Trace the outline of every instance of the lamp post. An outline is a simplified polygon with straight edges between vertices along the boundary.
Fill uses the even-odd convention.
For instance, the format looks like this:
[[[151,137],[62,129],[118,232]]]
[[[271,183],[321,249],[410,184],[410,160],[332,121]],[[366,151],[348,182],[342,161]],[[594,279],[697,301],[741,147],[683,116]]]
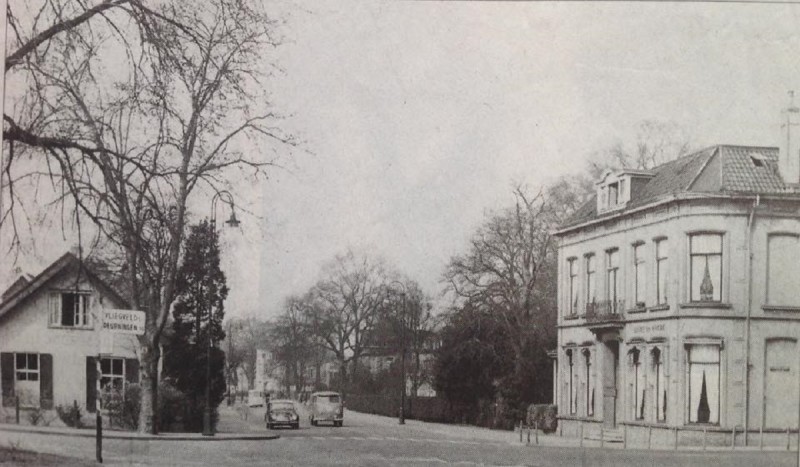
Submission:
[[[400,314],[401,320],[401,383],[399,420],[398,421],[399,424],[405,424],[405,415],[406,383],[405,363],[406,347],[406,287],[401,281],[393,281],[390,285],[398,284],[403,290],[401,294],[402,298],[402,313]]]
[[[208,325],[207,330],[208,336],[206,362],[205,403],[203,418],[203,430],[202,434],[205,436],[213,436],[214,432],[211,421],[211,367],[210,362],[213,343],[213,339],[211,331],[212,317],[213,310],[210,302],[208,305]],[[229,205],[231,210],[231,218],[224,222],[235,229],[240,224],[235,215],[235,208],[233,198],[230,192],[223,190],[215,194],[212,199],[210,220],[211,230],[216,235],[216,202],[221,199]]]

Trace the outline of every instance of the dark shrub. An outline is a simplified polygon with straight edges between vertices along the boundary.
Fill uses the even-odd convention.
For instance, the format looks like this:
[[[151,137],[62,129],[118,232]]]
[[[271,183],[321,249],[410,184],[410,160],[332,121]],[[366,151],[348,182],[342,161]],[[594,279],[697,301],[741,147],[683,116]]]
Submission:
[[[528,408],[526,420],[526,424],[530,426],[537,426],[546,433],[551,433],[555,431],[557,427],[557,406],[549,404],[531,404]]]
[[[57,414],[60,420],[67,426],[75,428],[83,428],[82,413],[80,406],[76,403],[72,404],[58,405],[55,408]]]

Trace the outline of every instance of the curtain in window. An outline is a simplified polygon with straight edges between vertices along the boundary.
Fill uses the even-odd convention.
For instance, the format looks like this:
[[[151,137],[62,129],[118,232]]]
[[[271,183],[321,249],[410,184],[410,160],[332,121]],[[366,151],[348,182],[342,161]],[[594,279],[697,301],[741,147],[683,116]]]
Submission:
[[[689,421],[695,423],[719,423],[719,396],[720,392],[719,381],[719,368],[720,360],[719,347],[715,345],[693,345],[689,349]]]
[[[704,234],[690,236],[691,285],[691,301],[721,301],[722,253],[722,236],[717,234]]]

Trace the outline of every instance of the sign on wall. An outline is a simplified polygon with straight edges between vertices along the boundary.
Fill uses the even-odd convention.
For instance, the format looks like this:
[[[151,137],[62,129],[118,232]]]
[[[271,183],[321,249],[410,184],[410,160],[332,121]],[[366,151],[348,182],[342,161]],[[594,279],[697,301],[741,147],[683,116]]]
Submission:
[[[145,331],[145,315],[144,311],[116,309],[103,309],[102,314],[102,330],[115,333],[139,335],[143,335]]]

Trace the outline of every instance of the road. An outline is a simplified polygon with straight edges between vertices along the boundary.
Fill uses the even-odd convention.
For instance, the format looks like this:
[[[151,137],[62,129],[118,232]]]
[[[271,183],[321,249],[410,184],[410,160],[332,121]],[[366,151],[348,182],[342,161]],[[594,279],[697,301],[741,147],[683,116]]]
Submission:
[[[737,465],[796,466],[796,454],[783,451],[765,452],[741,451],[685,452],[529,446],[519,445],[513,433],[408,421],[403,427],[394,419],[349,412],[345,413],[345,426],[340,428],[328,426],[311,427],[304,413],[300,430],[276,430],[282,438],[270,441],[142,441],[106,440],[104,446],[105,464],[126,466],[153,465],[197,466],[202,465],[226,466],[253,465],[349,465],[363,466],[384,465],[411,466],[450,465],[601,466],[644,466]],[[33,434],[14,434],[0,431],[0,445],[13,443],[21,448],[87,459],[94,457],[93,439]],[[237,420],[239,430],[264,431],[262,410],[256,409],[247,421]]]

